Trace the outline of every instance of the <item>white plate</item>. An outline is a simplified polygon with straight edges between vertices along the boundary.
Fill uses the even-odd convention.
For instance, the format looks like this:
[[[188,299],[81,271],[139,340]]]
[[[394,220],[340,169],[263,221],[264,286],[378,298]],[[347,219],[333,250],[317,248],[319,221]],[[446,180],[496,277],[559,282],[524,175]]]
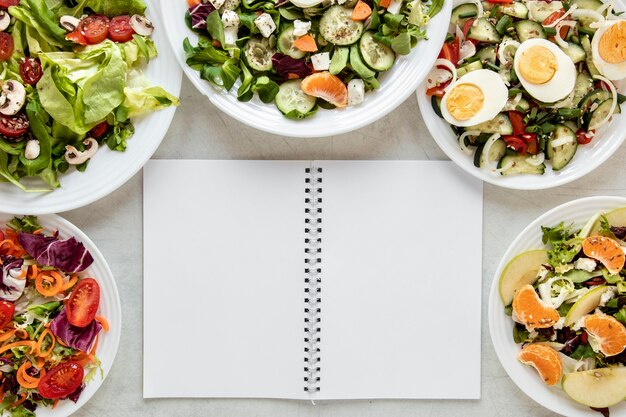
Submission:
[[[193,45],[197,44],[198,35],[186,27],[184,16],[187,9],[186,0],[161,0],[164,21],[168,36],[178,61],[187,76],[199,91],[208,97],[214,105],[232,117],[252,127],[271,133],[293,137],[324,137],[352,131],[371,123],[391,112],[412,93],[427,75],[438,54],[444,39],[451,11],[451,1],[446,1],[443,8],[428,26],[428,41],[420,41],[408,56],[398,58],[392,69],[380,77],[381,85],[379,89],[366,94],[365,101],[359,105],[343,109],[325,110],[320,108],[314,116],[298,121],[286,119],[273,104],[264,104],[256,97],[245,103],[237,101],[236,90],[239,83],[229,92],[215,88],[208,82],[201,79],[198,72],[190,68],[185,62],[183,40],[188,37]]]
[[[573,417],[579,416],[598,417],[598,413],[570,399],[560,388],[546,386],[535,369],[529,366],[521,364],[516,358],[521,346],[514,343],[512,336],[513,322],[504,312],[504,307],[500,299],[498,288],[499,277],[507,262],[518,254],[527,250],[544,248],[541,239],[541,226],[553,226],[561,222],[572,223],[580,227],[591,217],[598,212],[626,206],[626,198],[601,196],[585,198],[572,201],[552,209],[538,218],[522,231],[518,237],[514,240],[505,253],[497,269],[492,284],[489,299],[488,315],[491,338],[497,355],[502,365],[515,384],[530,397],[543,406],[557,413]],[[611,417],[626,417],[626,401],[610,408]]]
[[[156,150],[166,133],[175,112],[173,107],[132,120],[136,130],[129,142],[126,152],[110,151],[106,145],[101,148],[90,162],[86,171],[82,173],[72,169],[65,174],[59,174],[61,188],[44,194],[25,193],[11,184],[0,183],[0,211],[12,213],[39,214],[61,212],[84,206],[105,196],[117,189],[139,171]],[[182,79],[182,73],[173,56],[166,39],[165,29],[154,7],[154,0],[145,0],[148,6],[147,15],[155,24],[156,28],[152,37],[160,55],[150,62],[146,69],[145,74],[152,84],[160,86],[175,96],[179,96]],[[41,185],[41,181],[27,183]]]
[[[106,318],[110,326],[109,333],[102,330],[99,334],[99,339],[96,354],[100,360],[103,372],[102,378],[98,370],[92,381],[86,385],[77,403],[68,400],[59,402],[58,406],[53,410],[48,407],[39,407],[36,411],[37,417],[67,417],[83,406],[95,393],[103,382],[110,370],[117,352],[121,333],[121,307],[119,295],[113,275],[104,257],[92,241],[79,229],[68,221],[56,215],[43,215],[38,217],[39,223],[48,231],[58,230],[60,238],[68,238],[73,236],[84,245],[93,257],[94,263],[85,271],[78,274],[82,277],[92,277],[98,281],[101,291],[100,303],[98,313]],[[14,216],[10,214],[0,213],[0,228],[5,229],[7,221],[11,220]]]
[[[486,182],[506,188],[530,190],[551,188],[571,182],[591,172],[609,158],[621,145],[626,137],[626,117],[622,114],[614,116],[612,121],[597,131],[597,135],[591,143],[579,147],[573,160],[561,171],[552,171],[549,162],[544,175],[525,175],[503,176],[475,167],[473,163],[473,155],[468,155],[462,152],[458,144],[457,136],[453,133],[449,124],[443,119],[437,116],[432,107],[430,98],[425,95],[426,87],[424,82],[416,91],[421,114],[432,136],[446,155],[463,169],[472,175]],[[618,92],[626,94],[626,81],[622,80],[618,84]],[[625,10],[623,0],[615,0],[617,10]],[[456,0],[455,5],[466,2]]]

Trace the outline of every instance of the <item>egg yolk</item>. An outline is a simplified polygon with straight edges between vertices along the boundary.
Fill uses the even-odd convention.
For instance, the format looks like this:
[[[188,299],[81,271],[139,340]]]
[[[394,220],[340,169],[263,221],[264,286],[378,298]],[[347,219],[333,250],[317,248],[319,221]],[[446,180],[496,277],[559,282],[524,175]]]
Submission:
[[[482,109],[484,102],[484,95],[481,89],[477,85],[467,83],[465,84],[459,84],[450,91],[446,102],[446,106],[449,113],[457,120],[463,121],[468,120],[473,117]]]
[[[543,46],[532,46],[523,52],[519,60],[518,68],[523,78],[529,82],[535,84],[545,84],[553,78],[558,68],[557,58],[549,49]]]
[[[621,20],[614,24],[605,31],[601,37],[598,46],[598,53],[603,60],[610,64],[618,64],[626,61],[626,21]]]

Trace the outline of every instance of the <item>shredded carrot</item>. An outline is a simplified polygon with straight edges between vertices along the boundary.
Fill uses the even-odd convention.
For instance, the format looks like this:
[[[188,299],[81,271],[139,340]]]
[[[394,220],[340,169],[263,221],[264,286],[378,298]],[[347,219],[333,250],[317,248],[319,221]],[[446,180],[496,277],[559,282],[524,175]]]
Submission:
[[[18,337],[22,339],[29,339],[29,335],[27,331],[25,329],[21,328],[17,329],[16,328],[15,335]]]
[[[12,252],[14,248],[14,244],[11,240],[7,239],[6,239],[0,242],[0,252],[8,253]]]
[[[109,324],[107,320],[104,316],[96,316],[95,319],[97,321],[101,324],[105,332],[109,332],[110,328]]]
[[[372,10],[370,6],[362,0],[359,0],[353,10],[351,16],[352,20],[357,21],[364,21],[372,14]]]
[[[41,369],[44,367],[45,363],[45,359],[41,357],[37,358],[37,363],[35,365],[36,368]]]
[[[391,3],[391,0],[381,0],[379,4],[380,7],[383,8],[388,8]]]
[[[44,358],[50,355],[54,347],[56,338],[55,337],[50,330],[46,328],[41,334],[38,340],[35,351],[38,356]],[[42,345],[46,338],[46,336],[50,336],[51,340],[50,346],[47,351],[42,351]]]
[[[32,232],[32,234],[41,234],[43,232],[43,228],[39,228],[41,229],[38,229]]]
[[[20,405],[26,400],[27,394],[25,391],[23,394],[22,392],[20,399],[19,399],[11,404],[10,404],[8,408],[11,409],[16,407]]]
[[[75,285],[78,280],[78,275],[76,274],[71,274],[70,276],[70,280],[66,283],[63,286],[61,290],[61,291],[65,291],[71,288]]]
[[[27,278],[27,275],[28,269],[23,269],[19,272],[21,273],[15,278],[18,279],[23,280]]]
[[[293,46],[294,46],[301,51],[306,52],[314,52],[318,50],[314,37],[310,34],[306,34],[298,38],[293,41]]]
[[[58,397],[57,399],[55,399],[53,404],[51,408],[54,409],[55,409],[59,402],[59,401]]]
[[[195,6],[201,3],[203,1],[201,0],[187,0],[188,5],[190,8]]]
[[[26,346],[30,348],[30,353],[34,350],[36,346],[36,342],[34,341],[18,341],[20,342],[16,342],[8,344],[4,346],[0,347],[0,354],[1,354],[13,348],[24,346]]]
[[[29,361],[25,361],[18,369],[16,373],[16,378],[18,383],[23,387],[29,389],[36,388],[39,382],[40,378],[38,377],[33,377],[29,375],[26,371],[32,366]]]
[[[12,328],[14,329],[8,329],[3,332],[0,335],[0,343],[3,342],[4,342],[10,339],[15,335],[16,329]]]
[[[37,276],[39,272],[37,265],[34,264],[29,267],[28,278],[31,279],[35,279]]]
[[[96,335],[95,341],[94,342],[90,350],[89,355],[89,356],[93,356],[94,355],[98,345],[99,341],[99,335]]]
[[[39,293],[46,297],[51,297],[58,294],[62,290],[63,284],[64,286],[63,277],[59,273],[55,271],[46,271],[38,273],[35,283],[35,287]],[[49,274],[45,273],[49,272]]]

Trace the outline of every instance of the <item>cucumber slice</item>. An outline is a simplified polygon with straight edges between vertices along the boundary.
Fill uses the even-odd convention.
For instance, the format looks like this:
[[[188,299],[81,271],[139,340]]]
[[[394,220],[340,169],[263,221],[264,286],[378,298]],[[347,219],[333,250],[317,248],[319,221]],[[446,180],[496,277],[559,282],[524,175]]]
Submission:
[[[530,108],[530,104],[526,99],[522,97],[517,104],[513,103],[512,99],[515,97],[510,97],[508,101],[506,102],[504,107],[502,109],[503,113],[505,111],[510,111],[514,110],[523,112],[523,113],[527,112]]]
[[[515,1],[509,4],[499,4],[499,11],[504,14],[520,19],[527,19],[529,11],[527,7],[521,2]]]
[[[565,48],[559,46],[562,51],[572,60],[574,64],[584,61],[586,58],[586,54],[584,50],[581,46],[569,41],[567,47]]]
[[[333,52],[329,69],[330,73],[335,75],[339,73],[346,67],[348,63],[349,53],[349,47],[336,47]]]
[[[491,146],[488,153],[484,151],[484,146],[481,150],[479,164],[481,168],[488,167],[492,167],[494,162],[499,162],[502,157],[506,154],[507,146],[503,139],[497,139]]]
[[[361,38],[359,45],[362,58],[369,67],[377,71],[385,71],[391,68],[395,60],[395,54],[392,49],[374,39],[372,31],[366,31]]]
[[[476,56],[478,56],[483,63],[490,62],[495,65],[497,59],[496,46],[494,45],[490,45],[481,49],[477,52]]]
[[[481,17],[474,22],[471,27],[467,36],[469,38],[482,42],[491,43],[495,43],[499,42],[501,38],[494,25],[485,17]]]
[[[577,5],[579,9],[591,10],[595,11],[604,5],[600,0],[572,0],[571,3],[573,5]],[[578,20],[580,25],[580,29],[584,32],[593,34],[597,29],[590,26],[595,20],[595,19],[583,17],[579,17]],[[603,13],[604,15],[607,13]]]
[[[319,27],[320,33],[325,40],[336,45],[350,45],[358,41],[362,34],[364,25],[361,21],[355,21],[351,19],[352,10],[339,5],[335,5],[326,10],[319,21]]]
[[[511,135],[513,132],[513,128],[508,116],[500,112],[496,117],[491,120],[466,128],[466,130],[476,130],[480,131],[484,133],[499,133],[502,135]]]
[[[304,52],[295,47],[293,43],[297,37],[293,33],[294,29],[294,25],[287,25],[280,34],[277,41],[277,47],[278,51],[295,59],[299,59],[303,58],[307,54]]]
[[[528,163],[526,160],[529,157],[526,155],[505,155],[500,161],[499,166],[500,168],[506,166],[509,162],[513,162],[512,163],[511,167],[501,172],[501,175],[506,176],[520,174],[527,174],[542,175],[545,171],[545,164],[543,164],[536,166]]]
[[[443,118],[443,116],[441,110],[441,98],[434,95],[432,96],[431,97],[431,105],[433,109],[433,110],[438,117]]]
[[[263,39],[251,38],[246,44],[244,48],[244,55],[249,66],[258,71],[268,71],[272,69],[272,57],[276,51],[270,48],[268,39],[264,38]]]
[[[353,44],[350,48],[349,60],[352,68],[361,78],[365,80],[370,79],[375,77],[376,73],[368,67],[363,61],[360,55],[358,46]]]
[[[453,25],[457,25],[462,26],[468,18],[472,18],[477,16],[478,10],[476,4],[470,3],[464,3],[454,8],[451,15],[450,23]]]
[[[576,152],[578,144],[576,135],[572,129],[564,125],[557,125],[554,133],[548,141],[547,146],[547,156],[551,161],[553,170],[556,171],[560,170],[566,166],[573,158]],[[559,146],[557,142],[563,140],[567,139],[570,141]]]
[[[563,3],[560,1],[547,2],[543,1],[530,1],[527,3],[529,10],[529,15],[531,19],[538,22],[542,22],[549,16],[556,11],[563,9]]]
[[[591,114],[589,121],[587,130],[594,130],[601,126],[598,123],[602,122],[609,113],[611,109],[613,102],[612,98],[602,102]],[[621,110],[619,104],[615,108],[613,114],[617,114],[621,113]]]
[[[593,61],[593,57],[590,39],[589,40],[589,36],[582,36],[580,39],[582,47],[586,54],[586,62],[588,70],[591,76],[596,76],[601,74],[596,67]]]
[[[536,22],[529,20],[523,20],[515,23],[515,28],[519,38],[522,43],[529,39],[538,38],[547,39],[546,35],[542,25]]]
[[[577,75],[577,77],[574,89],[574,95],[572,105],[574,106],[578,106],[582,99],[593,89],[594,83],[593,79],[586,72],[582,72]]]
[[[479,60],[460,66],[457,70],[457,76],[460,77],[472,71],[478,70],[483,68],[482,62]]]
[[[309,113],[316,106],[316,98],[305,94],[301,89],[301,80],[292,80],[283,83],[279,86],[279,90],[275,97],[275,103],[278,109],[284,114],[288,114],[294,111],[296,111],[303,115]]]
[[[583,97],[580,103],[580,107],[584,110],[588,109],[595,103],[599,104],[607,100],[612,98],[611,92],[601,89],[594,89]]]

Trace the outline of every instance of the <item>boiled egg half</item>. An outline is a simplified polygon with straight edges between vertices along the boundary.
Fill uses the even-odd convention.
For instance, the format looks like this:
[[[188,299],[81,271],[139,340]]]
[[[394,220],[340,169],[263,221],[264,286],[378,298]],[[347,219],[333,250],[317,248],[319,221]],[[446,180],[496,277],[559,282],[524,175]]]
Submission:
[[[492,119],[502,110],[508,98],[508,90],[502,79],[496,72],[486,69],[482,69],[467,73],[449,86],[441,102],[441,111],[444,119],[453,125],[462,127],[475,125]]]
[[[602,25],[595,33],[591,44],[593,61],[600,73],[610,80],[618,80],[626,78],[626,20],[607,20]]]
[[[574,63],[556,44],[544,39],[535,38],[523,42],[516,51],[514,59],[514,68],[518,78],[526,91],[537,100],[548,103],[552,103],[567,97],[572,91],[575,84],[577,73]]]

